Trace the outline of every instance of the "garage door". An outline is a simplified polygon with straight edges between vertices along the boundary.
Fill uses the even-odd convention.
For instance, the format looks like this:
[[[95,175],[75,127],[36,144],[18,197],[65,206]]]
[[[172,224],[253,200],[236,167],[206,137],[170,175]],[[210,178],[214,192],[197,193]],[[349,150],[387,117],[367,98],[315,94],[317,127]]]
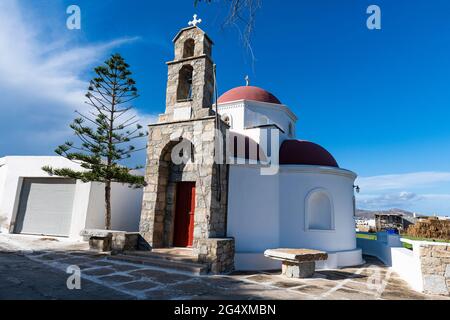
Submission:
[[[69,236],[72,213],[76,181],[70,179],[48,178],[25,178],[23,182],[20,198],[15,233],[63,236]]]

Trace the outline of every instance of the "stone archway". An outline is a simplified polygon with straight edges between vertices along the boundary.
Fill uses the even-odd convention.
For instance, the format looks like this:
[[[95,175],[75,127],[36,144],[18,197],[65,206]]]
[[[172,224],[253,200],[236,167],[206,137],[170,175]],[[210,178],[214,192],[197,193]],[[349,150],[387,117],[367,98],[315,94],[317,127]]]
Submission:
[[[188,121],[149,125],[149,137],[147,153],[146,186],[144,190],[143,205],[140,226],[140,234],[152,248],[172,247],[174,235],[174,206],[176,198],[176,182],[195,182],[195,203],[192,246],[201,261],[208,261],[218,259],[215,251],[219,243],[229,243],[222,239],[226,234],[227,195],[228,187],[228,166],[224,164],[219,165],[215,164],[215,117]],[[192,148],[192,163],[178,164],[173,162],[171,156],[173,152],[179,152],[178,145],[183,141]],[[221,135],[222,143],[225,146],[225,135]],[[222,123],[221,130],[226,130],[226,125]]]
[[[157,177],[155,207],[153,220],[154,222],[153,226],[152,247],[171,247],[173,243],[175,205],[176,199],[176,187],[178,182],[191,182],[195,183],[197,180],[197,175],[194,164],[194,158],[195,148],[191,141],[184,139],[180,139],[175,141],[171,141],[166,144],[162,150],[159,156],[156,173]]]

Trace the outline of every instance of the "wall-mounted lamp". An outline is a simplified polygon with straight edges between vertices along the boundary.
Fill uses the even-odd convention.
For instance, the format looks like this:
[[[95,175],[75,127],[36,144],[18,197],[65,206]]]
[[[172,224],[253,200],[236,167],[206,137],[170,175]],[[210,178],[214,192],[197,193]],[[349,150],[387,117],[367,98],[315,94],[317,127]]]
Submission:
[[[355,189],[356,193],[358,193],[359,195],[360,191],[360,187],[358,185],[354,185],[353,188]]]

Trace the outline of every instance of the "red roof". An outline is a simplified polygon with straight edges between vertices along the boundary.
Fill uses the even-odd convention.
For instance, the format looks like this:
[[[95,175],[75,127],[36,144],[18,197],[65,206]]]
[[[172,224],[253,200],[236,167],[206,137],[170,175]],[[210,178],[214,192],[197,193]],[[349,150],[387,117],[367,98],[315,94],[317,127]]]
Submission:
[[[336,161],[332,155],[325,149],[319,145],[308,141],[294,140],[287,140],[282,143],[280,150],[279,159],[280,165],[313,165],[322,166],[339,167]]]
[[[261,88],[252,86],[241,86],[230,90],[225,93],[218,99],[218,104],[223,103],[240,100],[248,100],[278,104],[282,104],[279,99],[269,92]]]

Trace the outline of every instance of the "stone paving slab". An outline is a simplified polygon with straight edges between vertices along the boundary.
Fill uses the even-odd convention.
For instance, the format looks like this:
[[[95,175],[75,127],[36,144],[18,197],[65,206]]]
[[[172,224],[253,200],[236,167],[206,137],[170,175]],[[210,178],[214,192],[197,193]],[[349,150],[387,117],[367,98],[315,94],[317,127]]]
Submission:
[[[110,265],[110,267],[111,267],[117,272],[131,271],[134,270],[139,269],[139,267],[135,265],[115,264],[117,265]]]
[[[303,282],[285,281],[276,281],[272,283],[273,286],[281,288],[290,288],[302,286],[307,284]]]
[[[196,276],[150,266],[109,260],[105,260],[105,255],[97,255],[80,250],[68,251],[59,250],[51,252],[15,252],[10,248],[2,250],[0,241],[0,258],[4,263],[0,264],[0,299],[16,298],[59,299],[152,299],[157,300],[184,299],[259,300],[263,299],[304,300],[316,299],[345,300],[376,299],[449,299],[445,297],[425,295],[411,290],[405,282],[376,259],[366,258],[367,263],[361,266],[336,270],[318,271],[311,279],[287,279],[281,276],[280,270],[265,272],[234,272],[229,275],[209,276]],[[68,265],[77,265],[77,261],[82,271],[82,290],[71,291],[66,288],[67,275],[65,271]]]
[[[204,280],[200,279],[190,279],[192,280],[177,283],[170,285],[171,286],[166,288],[169,290],[174,290],[179,292],[183,292],[183,295],[193,297],[200,295],[210,294],[214,294],[217,290],[217,289],[207,285],[207,284]]]
[[[118,283],[124,283],[133,281],[135,278],[131,276],[123,275],[107,275],[109,276],[104,276],[99,278],[99,280],[107,282]]]
[[[144,292],[145,294],[145,298],[143,299],[154,300],[176,300],[187,299],[190,297],[186,297],[184,293],[180,291],[176,291],[156,290],[150,290]]]
[[[89,264],[90,266],[95,267],[104,267],[111,266],[111,263],[106,261],[91,261]]]
[[[89,259],[78,257],[66,257],[67,258],[59,260],[59,262],[71,265],[84,265],[92,263],[93,262]]]
[[[319,296],[327,292],[332,288],[328,287],[321,286],[310,284],[309,284],[293,289],[307,295],[314,296]]]
[[[115,291],[105,290],[105,287],[88,281],[83,281],[81,285],[81,290],[69,290],[66,285],[68,275],[63,271],[51,268],[44,264],[32,261],[26,257],[18,254],[4,254],[0,251],[0,259],[2,263],[0,265],[0,299],[31,300],[51,300],[58,299],[71,300],[76,299],[103,300],[118,299],[123,300],[135,298],[133,296]]]
[[[65,254],[53,253],[49,253],[44,255],[40,258],[47,260],[56,260],[68,258],[67,257]]]
[[[326,270],[328,271],[318,271],[317,274],[322,275],[327,279],[334,280],[343,280],[347,279],[351,277],[355,277],[360,278],[361,276],[354,273],[344,271]]]
[[[357,291],[376,294],[377,292],[378,286],[376,286],[368,285],[367,283],[363,283],[354,281],[347,281],[343,287],[345,289],[355,290]]]
[[[328,296],[325,298],[332,300],[376,300],[377,298],[376,294],[374,292],[373,294],[345,288],[341,288],[339,289],[338,289]]]
[[[151,279],[154,281],[161,283],[170,284],[175,283],[181,281],[185,281],[190,279],[194,276],[192,276],[176,273],[170,273],[158,270],[146,269],[140,269],[142,270],[138,270],[130,272],[129,274],[135,276]]]
[[[260,274],[256,275],[253,275],[249,277],[246,277],[247,280],[254,281],[259,283],[272,282],[274,281],[274,277],[270,275]]]
[[[121,285],[122,288],[128,290],[139,291],[143,291],[154,288],[160,285],[154,282],[148,281],[144,281],[138,280],[140,281],[136,281],[128,283]]]
[[[91,276],[100,276],[109,275],[116,272],[113,268],[109,267],[101,267],[99,268],[91,269],[84,272],[84,274]]]

